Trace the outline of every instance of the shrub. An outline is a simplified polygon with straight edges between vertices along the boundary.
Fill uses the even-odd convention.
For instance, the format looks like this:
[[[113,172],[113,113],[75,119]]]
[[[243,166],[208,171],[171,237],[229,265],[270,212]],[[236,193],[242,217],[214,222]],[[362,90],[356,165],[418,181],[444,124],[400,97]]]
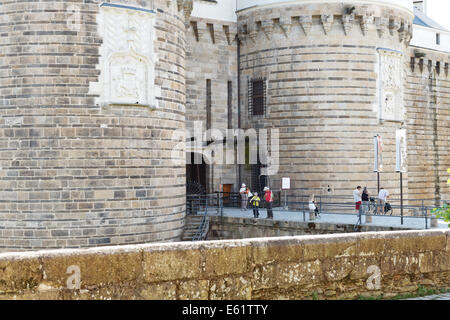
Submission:
[[[445,203],[442,207],[433,209],[431,213],[436,215],[437,218],[441,218],[444,219],[445,222],[450,222],[450,205],[447,203]],[[449,227],[450,229],[450,224]]]

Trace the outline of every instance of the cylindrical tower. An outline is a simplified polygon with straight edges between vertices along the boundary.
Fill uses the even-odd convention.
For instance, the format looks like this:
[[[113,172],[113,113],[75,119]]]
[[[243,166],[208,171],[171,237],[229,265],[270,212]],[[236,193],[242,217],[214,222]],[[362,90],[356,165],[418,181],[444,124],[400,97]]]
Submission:
[[[0,165],[0,251],[64,248],[179,240],[184,225],[185,211],[185,168],[170,161],[172,148],[175,144],[171,139],[172,132],[185,126],[185,16],[189,10],[189,1],[116,1],[112,4],[85,0],[26,1],[7,0],[0,3]]]
[[[380,135],[383,140],[381,186],[390,190],[392,196],[399,193],[399,180],[395,165],[397,130],[401,129],[405,118],[403,93],[404,89],[404,67],[407,62],[406,54],[412,31],[413,14],[411,1],[403,0],[341,1],[279,0],[243,1],[238,9],[238,25],[241,44],[241,101],[252,103],[253,88],[257,85],[266,90],[264,115],[253,114],[256,106],[242,111],[248,128],[257,125],[280,130],[280,166],[277,174],[271,177],[272,188],[281,188],[281,177],[291,177],[291,187],[296,193],[349,195],[357,185],[368,186],[373,196],[377,191],[377,176],[374,172],[374,136]]]

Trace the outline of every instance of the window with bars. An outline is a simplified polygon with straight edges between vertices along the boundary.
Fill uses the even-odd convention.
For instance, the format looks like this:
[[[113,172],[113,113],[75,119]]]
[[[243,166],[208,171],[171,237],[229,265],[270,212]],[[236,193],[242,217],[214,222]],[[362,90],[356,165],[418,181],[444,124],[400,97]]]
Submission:
[[[249,116],[260,116],[266,114],[266,79],[252,79],[248,81],[248,95],[249,99],[248,104],[248,110]]]

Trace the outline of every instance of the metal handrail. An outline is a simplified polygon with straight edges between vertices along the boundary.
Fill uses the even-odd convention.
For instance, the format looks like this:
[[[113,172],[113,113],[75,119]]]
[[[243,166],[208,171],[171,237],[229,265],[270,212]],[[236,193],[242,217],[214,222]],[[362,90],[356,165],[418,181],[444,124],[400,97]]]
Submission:
[[[209,220],[207,219],[208,213],[208,203],[209,203],[208,199],[209,199],[208,195],[206,195],[205,200],[205,209],[201,223],[198,228],[197,232],[193,235],[192,241],[200,241],[205,240],[207,233],[209,229]],[[202,195],[198,195],[197,197],[199,201],[200,203]]]
[[[319,199],[338,199],[347,200],[351,197],[343,195],[316,195],[315,197]],[[436,203],[436,199],[420,199],[404,198],[403,201],[406,202],[416,202],[420,203],[420,208],[426,202],[431,202]],[[237,192],[215,192],[212,194],[220,194],[229,196],[223,199],[231,199],[233,198],[240,199],[240,194]],[[288,194],[285,198],[304,198],[309,199],[310,195],[298,195]],[[390,203],[400,202],[402,199],[393,198],[389,198]],[[274,194],[276,195],[280,194],[281,190],[273,190]],[[435,204],[430,206],[424,206],[427,208],[435,208]],[[408,205],[414,207],[416,207],[419,205]],[[405,205],[402,207],[406,208],[409,206]],[[377,198],[374,195],[373,198]],[[395,205],[399,207],[401,205]],[[353,202],[348,201],[352,204]]]
[[[349,196],[344,197],[342,196],[316,195],[315,200],[320,212],[326,214],[350,214],[339,211],[344,211],[347,208],[353,208],[355,204],[349,200]],[[197,199],[210,199],[208,200],[216,199],[217,213],[223,213],[223,208],[227,206],[235,207],[239,207],[241,202],[240,194],[236,192],[214,192],[216,193],[198,196],[196,194]],[[425,219],[425,227],[428,228],[429,211],[430,211],[436,206],[428,206],[424,204],[427,202],[436,201],[433,199],[404,199],[404,202],[420,202],[420,204],[411,204],[403,205],[404,210],[413,210],[419,213],[419,216],[413,215],[407,215],[408,218],[416,218]],[[303,212],[304,216],[308,206],[310,197],[306,195],[289,195],[286,199],[289,211],[296,211]],[[401,218],[402,216],[393,214],[394,209],[400,209],[403,206],[394,204],[392,203],[396,201],[396,199],[389,199],[388,201],[392,208],[391,215],[381,215],[384,217]],[[362,213],[359,213],[355,228],[356,230],[360,224],[362,226]],[[282,206],[280,201],[279,206],[275,201],[273,211],[279,211]],[[326,212],[328,207],[333,207],[339,212]],[[375,216],[378,214],[371,212],[365,212],[364,215],[369,216]],[[376,213],[379,207],[378,202],[374,203]],[[261,208],[265,207],[263,198],[260,204],[262,204]],[[347,200],[349,201],[339,201],[341,200]],[[301,200],[299,201],[291,201],[294,200]],[[284,209],[280,211],[285,211]]]

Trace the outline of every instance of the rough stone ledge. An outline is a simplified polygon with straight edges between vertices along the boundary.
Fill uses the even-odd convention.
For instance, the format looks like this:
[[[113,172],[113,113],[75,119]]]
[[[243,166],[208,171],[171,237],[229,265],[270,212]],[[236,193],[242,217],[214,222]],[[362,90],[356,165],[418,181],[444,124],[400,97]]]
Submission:
[[[119,254],[139,252],[191,250],[201,250],[219,248],[231,248],[247,246],[273,246],[300,244],[324,244],[340,242],[357,242],[358,240],[381,239],[404,239],[420,237],[445,237],[450,237],[450,230],[424,230],[422,231],[412,230],[406,231],[396,231],[376,232],[337,234],[315,235],[309,235],[281,237],[257,238],[237,240],[220,240],[192,242],[174,242],[168,243],[110,246],[105,246],[96,248],[78,249],[61,249],[20,252],[10,252],[0,253],[0,261],[5,260],[17,260],[60,257],[64,257],[80,255],[104,255]],[[445,250],[449,251],[448,246]]]
[[[312,294],[314,288],[327,293],[324,298],[331,299],[341,297],[353,298],[358,294],[366,292],[370,274],[378,269],[384,293],[392,293],[393,286],[400,292],[414,292],[420,281],[427,280],[432,288],[449,287],[450,258],[448,243],[450,230],[429,230],[425,231],[379,232],[229,240],[115,246],[84,249],[68,249],[0,254],[0,299],[19,298],[39,299],[51,296],[56,299],[101,299],[106,296],[117,299],[186,299],[198,297],[214,299],[250,299],[264,297],[268,299],[289,298],[306,298]],[[72,275],[69,269],[78,266],[81,282],[80,290],[71,290],[67,287]]]

